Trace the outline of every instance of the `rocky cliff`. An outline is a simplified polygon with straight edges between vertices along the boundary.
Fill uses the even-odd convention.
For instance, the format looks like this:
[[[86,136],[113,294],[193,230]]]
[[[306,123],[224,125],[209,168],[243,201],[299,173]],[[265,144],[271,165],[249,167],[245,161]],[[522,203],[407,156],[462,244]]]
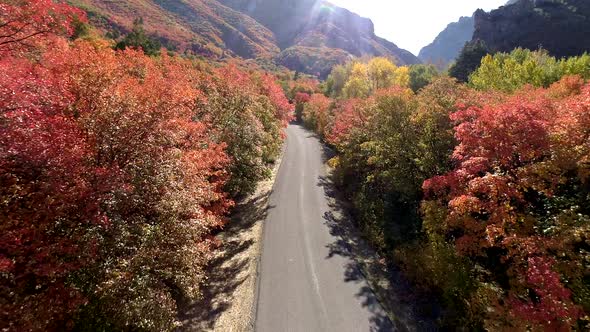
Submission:
[[[422,48],[418,56],[420,60],[426,63],[430,63],[434,64],[441,69],[445,68],[456,59],[466,42],[470,41],[472,38],[474,30],[474,21],[473,17],[462,17],[456,22],[450,23],[435,39],[432,43]]]
[[[492,52],[507,52],[517,47],[532,49],[544,48],[552,55],[559,57],[578,55],[590,50],[590,0],[519,0],[511,4],[500,8],[489,13],[479,10],[475,14],[475,28],[473,40],[482,40]]]

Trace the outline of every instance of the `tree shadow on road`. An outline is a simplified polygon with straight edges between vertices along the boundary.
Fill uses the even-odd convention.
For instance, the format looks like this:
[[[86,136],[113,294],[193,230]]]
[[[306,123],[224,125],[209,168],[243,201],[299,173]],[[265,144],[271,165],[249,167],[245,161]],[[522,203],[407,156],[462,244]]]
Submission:
[[[207,280],[202,287],[203,295],[201,299],[197,301],[181,300],[179,304],[179,318],[182,324],[178,331],[202,331],[214,329],[216,322],[224,312],[231,308],[239,286],[252,277],[248,270],[256,257],[246,253],[255,242],[252,236],[246,237],[242,236],[265,219],[268,211],[275,206],[267,206],[267,198],[273,190],[262,192],[238,202],[231,218],[226,227],[219,235],[221,246],[214,252],[214,256],[206,270]],[[243,308],[247,311],[252,308]]]
[[[325,213],[323,218],[331,233],[337,240],[328,245],[329,253],[326,260],[336,256],[347,257],[351,262],[345,268],[344,281],[358,283],[366,279],[371,287],[362,286],[357,295],[363,301],[363,305],[369,309],[374,315],[371,319],[371,331],[436,331],[435,315],[422,313],[432,313],[432,307],[438,307],[431,303],[431,299],[418,293],[396,267],[379,258],[377,254],[365,240],[348,213],[349,209],[345,200],[336,189],[329,174],[318,178],[318,186],[322,187],[326,195],[329,199],[330,211]],[[330,159],[334,154],[332,150],[324,148],[324,162]],[[389,314],[387,315],[378,310],[379,305]]]

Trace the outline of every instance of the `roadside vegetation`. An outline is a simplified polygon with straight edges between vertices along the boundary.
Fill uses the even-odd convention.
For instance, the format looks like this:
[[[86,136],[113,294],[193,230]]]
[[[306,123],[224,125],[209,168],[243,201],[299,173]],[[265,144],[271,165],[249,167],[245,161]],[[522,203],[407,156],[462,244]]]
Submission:
[[[368,239],[392,262],[400,266],[408,278],[421,289],[439,298],[443,308],[439,323],[441,327],[454,329],[460,326],[472,330],[583,330],[589,328],[590,294],[588,267],[590,256],[590,82],[590,55],[558,60],[545,52],[517,49],[510,54],[486,55],[464,85],[423,65],[399,67],[385,58],[336,66],[326,82],[324,94],[299,95],[297,100],[303,122],[337,150],[337,156],[330,161],[337,182],[352,204],[356,220]]]
[[[122,330],[165,331],[177,327],[177,303],[181,300],[198,298],[202,292],[201,286],[207,277],[205,266],[218,242],[212,234],[223,227],[234,198],[252,192],[257,182],[269,175],[268,166],[278,157],[283,128],[291,118],[289,102],[274,77],[262,72],[242,69],[233,64],[215,65],[186,59],[160,51],[144,34],[139,22],[124,42],[137,49],[112,44],[86,25],[84,13],[67,5],[45,0],[0,2],[0,172],[0,329],[5,331]],[[141,49],[145,46],[152,56],[146,55]]]

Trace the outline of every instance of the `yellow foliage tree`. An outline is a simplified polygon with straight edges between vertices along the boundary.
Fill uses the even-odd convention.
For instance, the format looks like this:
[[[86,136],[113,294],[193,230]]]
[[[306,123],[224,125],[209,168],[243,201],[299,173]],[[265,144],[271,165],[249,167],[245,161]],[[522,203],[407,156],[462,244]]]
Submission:
[[[409,68],[405,66],[399,67],[390,59],[383,57],[377,57],[371,59],[366,63],[359,61],[352,62],[345,65],[335,66],[327,82],[327,88],[326,93],[335,98],[365,98],[371,95],[377,90],[389,88],[393,86],[399,86],[403,88],[408,88],[410,84],[410,72]]]
[[[393,85],[397,85],[405,88],[409,87],[410,83],[410,79],[409,68],[406,66],[401,66],[403,67],[398,67],[395,72],[395,77]]]
[[[392,86],[396,80],[396,73],[398,68],[396,66],[392,61],[386,58],[382,57],[378,57],[370,60],[367,65],[368,75],[372,91],[374,91]]]
[[[371,88],[368,70],[367,65],[357,62],[353,64],[350,75],[344,87],[343,91],[344,97],[349,98],[364,98],[369,96],[371,92]]]

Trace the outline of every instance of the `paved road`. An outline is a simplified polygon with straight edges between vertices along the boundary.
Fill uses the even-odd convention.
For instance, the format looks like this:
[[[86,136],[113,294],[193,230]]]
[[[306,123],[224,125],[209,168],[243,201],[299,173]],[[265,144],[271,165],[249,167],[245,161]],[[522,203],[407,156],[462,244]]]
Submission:
[[[264,232],[259,282],[259,289],[256,316],[256,331],[261,332],[303,331],[307,332],[322,331],[392,331],[392,326],[352,259],[346,253],[346,247],[339,248],[341,242],[330,224],[331,209],[326,192],[325,170],[322,158],[322,146],[312,133],[297,125],[290,125],[287,129],[286,149],[269,202],[269,209]]]

